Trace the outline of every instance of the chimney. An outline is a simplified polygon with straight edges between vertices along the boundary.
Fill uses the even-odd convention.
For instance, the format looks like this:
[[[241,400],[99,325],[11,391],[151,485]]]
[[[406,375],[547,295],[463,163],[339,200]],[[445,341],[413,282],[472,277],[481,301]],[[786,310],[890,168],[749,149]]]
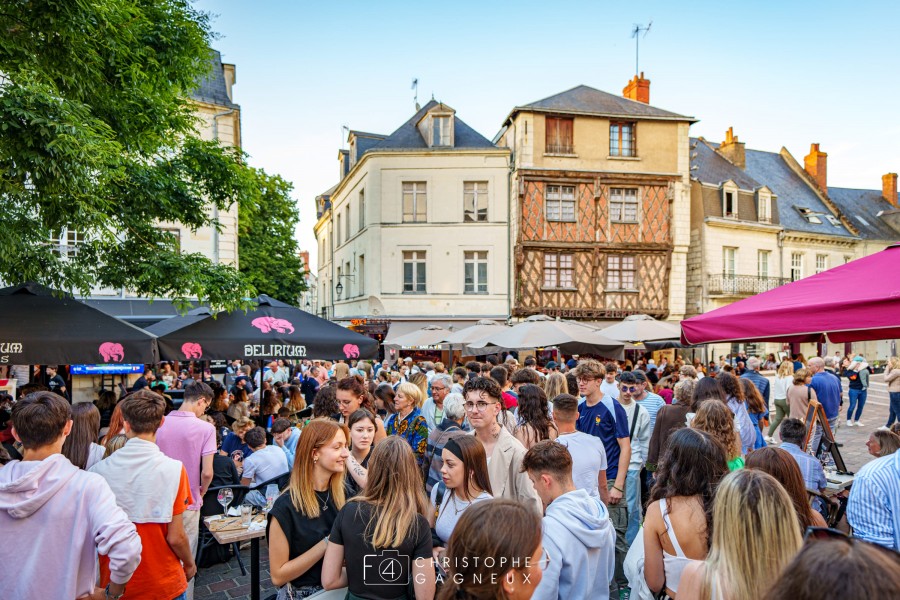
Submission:
[[[718,152],[740,169],[746,169],[745,147],[745,143],[739,141],[738,136],[733,135],[733,127],[729,127],[727,131],[725,141],[718,147]]]
[[[639,76],[635,75],[633,79],[631,79],[623,90],[623,97],[647,104],[649,104],[650,92],[650,80],[644,78],[644,74],[642,71]]]
[[[300,259],[301,257],[302,267],[304,271],[308,272],[310,271],[309,260],[309,251],[304,250],[299,253]]]
[[[820,151],[818,143],[812,143],[810,153],[804,158],[804,167],[806,172],[813,178],[820,189],[827,194],[827,153]]]
[[[896,208],[898,207],[898,190],[897,186],[898,180],[898,173],[889,173],[882,176],[882,181],[883,197]]]

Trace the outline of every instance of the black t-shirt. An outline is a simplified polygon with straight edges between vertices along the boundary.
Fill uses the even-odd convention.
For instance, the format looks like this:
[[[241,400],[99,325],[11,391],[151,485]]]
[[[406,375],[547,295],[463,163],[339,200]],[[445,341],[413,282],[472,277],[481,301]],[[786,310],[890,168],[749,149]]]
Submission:
[[[48,382],[48,386],[50,390],[58,394],[62,395],[61,388],[65,388],[65,381],[59,374],[55,374]]]
[[[213,478],[209,487],[214,487],[230,485],[240,485],[241,478],[238,472],[234,462],[230,456],[225,456],[218,453],[213,455]]]
[[[268,530],[272,517],[277,520],[289,543],[289,559],[292,560],[306,552],[328,536],[339,513],[329,492],[315,492],[321,506],[326,505],[326,509],[321,511],[319,517],[311,520],[294,508],[289,493],[282,494],[275,502],[272,509],[269,513],[266,537],[271,537]],[[322,586],[322,561],[320,560],[303,574],[291,582],[295,587],[308,586]]]
[[[430,559],[432,555],[432,542],[430,528],[425,516],[417,515],[416,526],[412,528],[399,548],[377,549],[363,536],[373,511],[373,505],[362,502],[349,502],[338,514],[331,532],[330,541],[344,546],[344,554],[350,593],[369,600],[391,600],[407,596],[411,579],[413,562],[416,558]]]
[[[361,489],[353,477],[348,473],[345,478],[345,484],[346,496],[348,499],[360,493]],[[371,457],[373,448],[370,448],[370,451],[361,463],[360,462],[361,467],[367,469],[369,461]]]

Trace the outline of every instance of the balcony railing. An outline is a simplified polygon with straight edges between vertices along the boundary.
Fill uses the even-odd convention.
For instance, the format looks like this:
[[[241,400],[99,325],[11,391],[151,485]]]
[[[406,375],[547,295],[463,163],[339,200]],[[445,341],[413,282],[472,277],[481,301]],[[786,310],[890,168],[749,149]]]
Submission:
[[[755,295],[779,287],[791,280],[784,278],[721,274],[709,274],[707,282],[707,294],[730,295]]]

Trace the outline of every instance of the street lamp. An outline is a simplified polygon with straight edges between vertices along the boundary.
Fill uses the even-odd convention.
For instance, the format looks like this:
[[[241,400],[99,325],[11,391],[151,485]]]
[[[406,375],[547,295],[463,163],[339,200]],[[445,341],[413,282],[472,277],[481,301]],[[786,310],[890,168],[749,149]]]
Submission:
[[[341,282],[339,280],[337,284],[335,287],[335,291],[338,298],[340,298],[342,294],[343,290],[343,286]]]

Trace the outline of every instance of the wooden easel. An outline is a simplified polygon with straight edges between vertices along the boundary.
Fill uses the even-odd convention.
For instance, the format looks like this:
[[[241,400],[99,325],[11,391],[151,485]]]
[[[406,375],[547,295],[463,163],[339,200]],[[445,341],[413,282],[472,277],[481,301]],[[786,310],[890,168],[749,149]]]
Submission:
[[[810,399],[808,408],[805,420],[806,432],[802,447],[806,450],[815,431],[816,424],[820,425],[823,429],[823,433],[819,443],[819,448],[813,449],[817,458],[821,447],[825,446],[824,451],[831,453],[835,466],[840,473],[847,473],[845,464],[841,455],[827,418],[824,411],[824,407],[816,400]]]

